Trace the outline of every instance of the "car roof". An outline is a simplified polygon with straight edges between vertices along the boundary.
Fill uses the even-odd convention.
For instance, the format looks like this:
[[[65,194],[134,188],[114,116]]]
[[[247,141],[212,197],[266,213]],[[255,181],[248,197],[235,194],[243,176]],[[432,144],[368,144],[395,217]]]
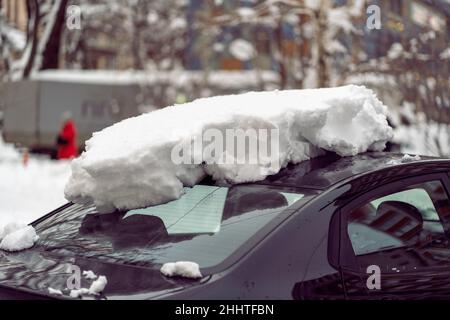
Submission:
[[[420,165],[437,160],[445,160],[440,158],[421,156],[421,160],[416,160],[409,162],[401,162],[405,154],[401,154],[382,152],[369,152],[349,157],[341,157],[334,153],[331,153],[296,164],[291,164],[277,174],[268,177],[264,180],[254,184],[270,185],[274,186],[303,188],[321,190],[325,190],[339,182],[355,176],[388,168],[409,165],[408,167],[412,170]],[[449,163],[445,165],[450,167],[450,159],[444,159]]]

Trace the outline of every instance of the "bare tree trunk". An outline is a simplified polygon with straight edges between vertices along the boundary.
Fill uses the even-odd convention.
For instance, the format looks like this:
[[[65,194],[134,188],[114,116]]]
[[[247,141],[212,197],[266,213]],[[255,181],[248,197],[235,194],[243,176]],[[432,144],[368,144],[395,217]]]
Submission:
[[[141,36],[142,20],[142,16],[143,4],[138,1],[133,7],[130,14],[130,23],[132,26],[132,31],[131,50],[133,59],[133,63],[134,69],[139,70],[144,69],[144,65],[143,60],[141,54]]]
[[[134,27],[134,34],[132,40],[131,48],[133,59],[133,63],[134,69],[138,70],[142,70],[143,68],[143,63],[141,57],[140,50],[141,52],[140,45],[140,33],[139,26],[135,23],[133,23]]]
[[[284,59],[283,52],[283,34],[282,23],[282,19],[279,19],[276,31],[276,35],[278,51],[278,63],[280,79],[280,87],[281,89],[285,89],[287,85],[287,72]]]
[[[27,45],[23,55],[25,60],[22,75],[23,78],[28,78],[32,72],[45,69],[58,68],[59,64],[59,56],[61,44],[61,37],[65,19],[65,13],[68,0],[60,0],[53,3],[53,6],[59,6],[53,8],[47,12],[50,18],[42,35],[39,33],[40,25],[43,20],[41,9],[42,2],[35,0],[27,0],[28,21],[27,30]]]
[[[45,48],[43,52],[42,63],[39,70],[52,69],[57,69],[59,65],[59,58],[61,43],[61,37],[64,25],[65,25],[65,14],[68,0],[61,0],[61,3],[58,9],[57,8],[56,18],[52,27],[47,43],[45,44]]]
[[[29,78],[35,60],[35,56],[37,51],[38,41],[38,35],[40,19],[40,13],[38,0],[27,0],[28,23],[27,24],[27,45],[24,54],[29,54],[26,58],[25,65],[23,71],[22,78]]]
[[[3,8],[3,4],[2,0],[0,0],[0,59],[1,57],[0,64],[0,81],[3,77],[3,76],[8,74],[9,73],[10,65],[8,59],[9,53],[8,55],[9,46],[7,45],[6,38],[2,32],[1,33],[1,28],[3,28],[3,24],[5,23],[6,25],[6,18],[4,15]]]
[[[327,52],[325,48],[325,33],[327,29],[327,20],[328,4],[328,0],[321,0],[321,4],[318,11],[315,12],[316,30],[317,34],[318,58],[317,64],[318,86],[319,88],[328,87],[329,85],[329,74],[327,58]]]

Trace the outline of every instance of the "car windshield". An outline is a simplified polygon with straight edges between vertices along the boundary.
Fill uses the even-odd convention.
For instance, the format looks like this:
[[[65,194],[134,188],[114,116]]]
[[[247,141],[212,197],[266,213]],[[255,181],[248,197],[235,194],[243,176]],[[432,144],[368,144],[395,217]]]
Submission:
[[[293,212],[287,208],[299,201],[305,201],[315,194],[311,191],[299,192],[294,189],[275,189],[265,186],[246,185],[230,187],[222,187],[198,185],[192,188],[185,188],[185,194],[177,200],[164,204],[151,207],[123,212],[100,213],[92,206],[73,204],[60,212],[37,224],[36,228],[40,238],[38,243],[44,250],[61,254],[94,257],[107,261],[140,265],[149,265],[180,261],[194,261],[204,268],[216,266],[234,253],[266,226],[276,225]]]

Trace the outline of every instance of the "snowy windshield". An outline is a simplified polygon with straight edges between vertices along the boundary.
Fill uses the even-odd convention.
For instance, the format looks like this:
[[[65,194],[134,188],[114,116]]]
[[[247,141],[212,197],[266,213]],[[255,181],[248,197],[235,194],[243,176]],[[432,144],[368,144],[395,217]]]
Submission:
[[[293,190],[273,189],[266,186],[248,186],[220,187],[199,185],[192,188],[186,188],[184,194],[180,199],[152,207],[127,211],[117,211],[110,213],[99,213],[93,206],[73,205],[37,225],[36,228],[40,236],[38,244],[48,251],[63,254],[75,254],[87,257],[94,257],[111,261],[143,265],[151,265],[184,260],[197,262],[202,268],[213,267],[226,259],[272,221],[275,224],[292,212],[288,208],[298,201],[305,201],[313,195],[309,192],[300,193]]]

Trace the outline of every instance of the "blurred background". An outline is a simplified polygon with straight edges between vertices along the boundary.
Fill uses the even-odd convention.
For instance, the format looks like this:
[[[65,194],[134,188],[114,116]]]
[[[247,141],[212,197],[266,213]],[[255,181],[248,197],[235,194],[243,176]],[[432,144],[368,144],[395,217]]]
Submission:
[[[76,143],[81,151],[91,134],[122,119],[169,105],[186,102],[201,97],[259,90],[314,88],[358,84],[372,88],[389,108],[389,121],[395,129],[395,139],[388,149],[408,153],[450,157],[450,0],[120,0],[0,0],[0,180],[0,202],[15,203],[2,209],[27,212],[28,206],[15,209],[24,195],[38,199],[56,194],[55,199],[42,202],[45,207],[61,202],[61,192],[48,192],[61,189],[68,174],[68,164],[47,160],[59,157],[57,139],[69,118],[78,133]],[[13,188],[18,195],[17,201],[11,201]]]

